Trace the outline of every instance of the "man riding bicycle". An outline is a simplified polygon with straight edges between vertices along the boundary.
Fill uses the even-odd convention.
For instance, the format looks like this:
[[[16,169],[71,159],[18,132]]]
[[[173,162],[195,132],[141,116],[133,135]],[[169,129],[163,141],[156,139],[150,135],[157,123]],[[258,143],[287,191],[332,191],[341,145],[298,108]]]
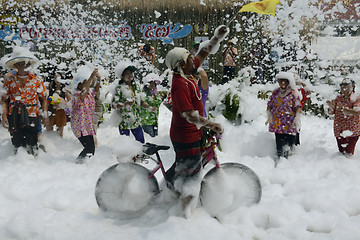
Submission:
[[[200,45],[198,53],[194,58],[187,49],[176,47],[168,52],[166,59],[166,63],[167,67],[174,71],[173,76],[171,89],[172,107],[172,120],[170,130],[170,137],[176,154],[175,161],[171,168],[166,172],[166,176],[170,185],[169,187],[179,193],[182,207],[185,212],[186,217],[190,216],[191,206],[196,204],[200,189],[201,177],[201,140],[203,136],[202,127],[206,127],[217,133],[223,133],[222,126],[203,117],[204,110],[198,85],[197,80],[193,75],[201,65],[209,54],[213,54],[217,51],[220,42],[225,38],[228,33],[228,28],[225,26],[219,26],[215,31],[214,37]]]

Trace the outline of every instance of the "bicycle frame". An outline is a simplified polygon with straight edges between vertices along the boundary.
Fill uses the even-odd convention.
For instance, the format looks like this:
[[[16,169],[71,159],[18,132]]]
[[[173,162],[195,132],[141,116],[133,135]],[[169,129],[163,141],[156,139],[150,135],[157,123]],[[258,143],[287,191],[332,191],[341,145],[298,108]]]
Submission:
[[[220,164],[217,158],[217,153],[216,155],[215,148],[218,146],[220,137],[218,137],[214,134],[210,134],[210,135],[206,142],[205,146],[203,146],[202,159],[201,158],[202,164],[203,168],[204,167],[212,160],[213,160],[217,169],[220,169]],[[167,180],[164,167],[162,161],[158,152],[156,152],[156,159],[154,158],[150,155],[143,153],[145,154],[139,154],[134,157],[133,156],[133,161],[136,162],[144,162],[147,164],[149,159],[150,160],[151,160],[156,163],[155,169],[151,170],[151,174],[148,177],[149,179],[154,176],[156,172],[160,169],[165,180],[166,182]]]
[[[204,147],[202,148],[204,149],[202,155],[202,166],[205,167],[212,159],[215,163],[215,165],[218,170],[220,168],[220,164],[217,158],[217,153],[216,155],[215,149],[219,144],[219,139],[221,138],[211,133]]]

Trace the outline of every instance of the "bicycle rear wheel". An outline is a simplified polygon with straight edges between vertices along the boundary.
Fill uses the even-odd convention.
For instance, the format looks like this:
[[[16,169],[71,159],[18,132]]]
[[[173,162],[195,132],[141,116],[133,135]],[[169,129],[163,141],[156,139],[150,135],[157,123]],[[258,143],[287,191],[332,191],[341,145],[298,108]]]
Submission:
[[[259,202],[261,198],[262,192],[261,184],[259,179],[255,172],[246,166],[238,163],[225,163],[220,165],[221,169],[213,168],[204,176],[201,186],[200,200],[203,207],[213,216],[215,216],[221,213],[228,213],[242,206],[249,206]]]
[[[118,163],[105,170],[100,176],[96,184],[95,191],[95,195],[98,206],[104,211],[109,212],[115,212],[120,214],[124,218],[133,218],[138,216],[145,212],[153,201],[156,196],[160,192],[158,183],[155,177],[153,175],[150,179],[149,177],[151,173],[147,168],[135,163]]]

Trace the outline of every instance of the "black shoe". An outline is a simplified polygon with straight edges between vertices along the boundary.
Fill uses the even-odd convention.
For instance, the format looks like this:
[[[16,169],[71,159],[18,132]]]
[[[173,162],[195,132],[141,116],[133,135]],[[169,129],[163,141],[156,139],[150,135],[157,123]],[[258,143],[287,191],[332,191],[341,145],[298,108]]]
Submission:
[[[175,191],[175,188],[173,183],[169,181],[166,181],[166,184],[167,188],[171,190],[171,191]]]
[[[38,144],[40,145],[38,147],[42,150],[44,150],[42,151],[46,153],[47,152],[45,146],[43,144]]]

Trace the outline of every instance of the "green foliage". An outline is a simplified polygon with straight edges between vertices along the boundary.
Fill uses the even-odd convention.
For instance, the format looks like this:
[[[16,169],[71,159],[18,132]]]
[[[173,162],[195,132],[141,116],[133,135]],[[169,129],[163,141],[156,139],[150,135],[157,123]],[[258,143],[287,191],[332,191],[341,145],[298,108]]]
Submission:
[[[225,109],[223,109],[222,113],[225,118],[232,122],[241,122],[241,114],[238,114],[239,105],[240,101],[240,97],[236,94],[231,94],[233,93],[229,92],[225,95],[225,97],[222,101],[222,102],[225,106]]]
[[[265,92],[261,91],[259,91],[257,97],[258,95],[258,98],[263,100],[268,99],[272,92],[273,91],[269,90]]]
[[[319,102],[320,100],[320,103],[314,102],[310,99],[306,100],[306,101],[302,110],[302,111],[306,113],[310,113],[314,115],[319,117],[328,118],[330,117],[328,113],[325,110],[324,103],[325,105],[324,99],[317,94],[316,93],[316,97]]]

